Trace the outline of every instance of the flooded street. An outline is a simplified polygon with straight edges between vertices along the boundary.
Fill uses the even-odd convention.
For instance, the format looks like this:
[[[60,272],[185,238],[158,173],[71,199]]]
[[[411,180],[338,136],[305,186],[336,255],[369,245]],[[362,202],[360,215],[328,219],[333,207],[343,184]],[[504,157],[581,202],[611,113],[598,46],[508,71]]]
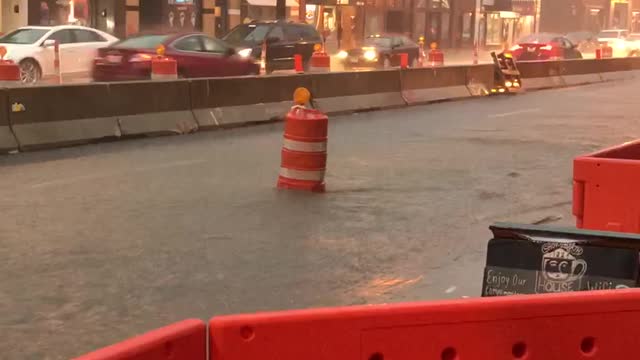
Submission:
[[[572,225],[571,206],[572,160],[575,156],[639,137],[640,123],[637,118],[639,80],[529,93],[512,97],[464,101],[330,118],[329,151],[326,195],[276,191],[282,139],[282,123],[181,136],[102,144],[0,157],[0,330],[0,351],[5,359],[65,359],[187,317],[207,318],[219,314],[314,307],[479,296],[489,224],[498,220],[531,223],[547,218],[560,225]]]

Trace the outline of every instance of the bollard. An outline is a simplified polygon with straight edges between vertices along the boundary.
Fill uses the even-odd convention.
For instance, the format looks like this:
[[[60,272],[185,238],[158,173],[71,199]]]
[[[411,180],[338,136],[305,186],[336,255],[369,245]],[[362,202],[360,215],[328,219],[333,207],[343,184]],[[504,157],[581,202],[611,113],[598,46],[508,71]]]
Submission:
[[[425,63],[426,55],[424,48],[425,40],[424,36],[420,36],[419,39],[418,43],[419,45],[419,50],[418,65],[419,67],[423,67]]]
[[[401,69],[407,69],[408,67],[408,54],[406,53],[401,53],[400,55],[399,53],[400,59],[400,65]]]
[[[260,65],[260,75],[266,75],[267,73],[266,65],[267,59],[267,44],[265,39],[262,44],[261,48]]]
[[[430,66],[443,66],[444,64],[444,55],[442,51],[437,48],[437,43],[433,42],[430,46],[431,49],[428,55],[428,61]]]
[[[57,82],[60,84],[64,83],[63,82],[61,67],[60,50],[59,41],[55,40],[54,45],[54,70],[56,74],[57,78]]]
[[[17,86],[15,85],[21,84],[21,73],[19,65],[10,60],[4,60],[7,50],[4,46],[0,46],[0,85]]]
[[[310,101],[310,92],[305,88],[298,88],[294,93],[294,100],[296,105],[292,107],[286,117],[283,147],[281,151],[281,165],[277,185],[278,189],[300,190],[314,192],[325,192],[325,187],[324,177],[326,168],[327,150],[328,117],[323,113],[314,109],[307,109],[303,106]]]
[[[302,55],[298,54],[295,54],[294,57],[294,68],[296,73],[304,73],[303,62]]]
[[[479,43],[475,42],[473,48],[473,65],[477,65],[478,63],[479,50],[478,49],[478,44]]]
[[[165,49],[163,45],[159,45],[157,49],[157,56],[152,58],[151,63],[151,80],[174,80],[178,78],[177,61],[168,57],[164,56],[165,52]]]

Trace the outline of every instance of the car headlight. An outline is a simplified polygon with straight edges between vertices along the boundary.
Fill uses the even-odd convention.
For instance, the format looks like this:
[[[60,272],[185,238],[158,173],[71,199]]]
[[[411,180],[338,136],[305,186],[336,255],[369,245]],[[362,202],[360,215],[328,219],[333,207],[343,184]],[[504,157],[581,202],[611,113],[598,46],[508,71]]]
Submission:
[[[337,57],[340,59],[346,59],[348,57],[348,53],[345,51],[343,50],[341,51],[337,54]]]
[[[372,50],[368,50],[364,52],[363,56],[366,60],[371,61],[375,60],[377,58],[377,54],[376,51]]]
[[[252,49],[248,48],[246,49],[244,49],[237,51],[237,54],[241,57],[245,58],[249,58],[250,57],[252,53]]]
[[[624,49],[626,46],[626,41],[624,40],[620,40],[616,41],[616,47],[619,49]]]

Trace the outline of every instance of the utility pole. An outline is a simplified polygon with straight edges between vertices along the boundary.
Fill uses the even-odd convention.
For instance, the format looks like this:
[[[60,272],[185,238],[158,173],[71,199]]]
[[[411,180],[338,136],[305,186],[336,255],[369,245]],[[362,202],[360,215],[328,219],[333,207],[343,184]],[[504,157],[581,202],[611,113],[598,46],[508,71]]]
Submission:
[[[276,0],[276,19],[279,20],[286,20],[286,0]]]

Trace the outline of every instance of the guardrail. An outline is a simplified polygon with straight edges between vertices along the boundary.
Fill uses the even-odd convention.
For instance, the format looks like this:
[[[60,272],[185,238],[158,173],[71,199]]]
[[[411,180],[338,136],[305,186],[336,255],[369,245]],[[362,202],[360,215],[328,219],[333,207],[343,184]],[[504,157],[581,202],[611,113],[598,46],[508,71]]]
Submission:
[[[291,105],[291,95],[296,87],[306,87],[311,91],[313,103],[317,108],[329,114],[380,109],[485,95],[494,84],[494,68],[492,64],[479,65],[387,70],[366,72],[348,72],[257,77],[245,77],[116,83],[103,83],[51,86],[24,87],[0,89],[0,103],[6,111],[0,111],[0,151],[21,151],[99,141],[103,139],[152,134],[184,134],[198,131],[281,119]],[[518,63],[524,80],[525,89],[539,89],[592,83],[633,77],[636,70],[640,70],[640,58],[617,58],[601,60],[579,60]]]

